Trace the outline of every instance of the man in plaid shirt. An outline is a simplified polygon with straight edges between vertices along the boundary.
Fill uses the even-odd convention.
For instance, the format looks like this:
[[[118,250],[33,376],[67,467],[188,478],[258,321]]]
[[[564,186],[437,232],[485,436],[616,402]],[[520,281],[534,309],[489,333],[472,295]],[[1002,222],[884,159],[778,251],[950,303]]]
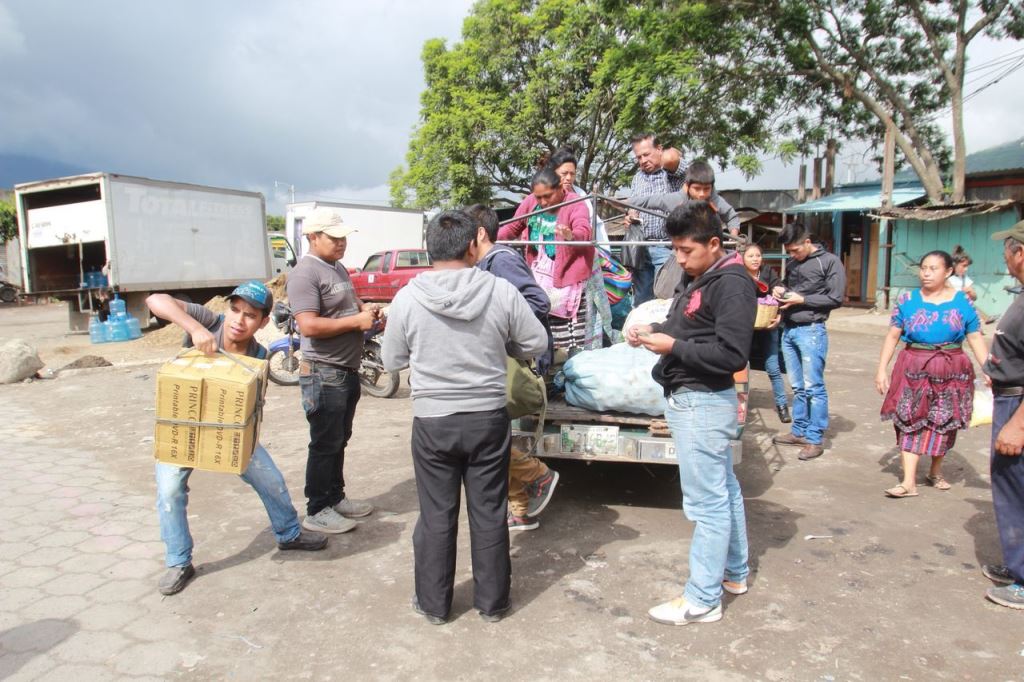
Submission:
[[[664,150],[654,133],[645,133],[632,138],[633,152],[639,168],[631,183],[631,197],[667,194],[680,191],[683,184],[685,168],[682,164],[679,151],[673,148]],[[657,271],[671,255],[671,248],[664,246],[653,245],[647,248],[649,257],[645,267],[633,273],[634,285],[634,305],[638,305],[654,298],[653,285]],[[637,211],[630,211],[630,218],[642,224],[645,239],[649,241],[669,241],[664,228],[665,219]]]

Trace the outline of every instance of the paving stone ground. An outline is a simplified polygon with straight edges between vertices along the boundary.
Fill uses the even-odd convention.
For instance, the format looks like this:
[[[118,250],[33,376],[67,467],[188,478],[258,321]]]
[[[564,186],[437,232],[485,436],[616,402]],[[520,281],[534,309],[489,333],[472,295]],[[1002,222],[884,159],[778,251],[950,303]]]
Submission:
[[[198,577],[183,593],[165,599],[154,589],[163,569],[150,454],[155,366],[105,369],[0,389],[0,639],[0,680],[283,679],[435,679],[586,680],[627,679],[794,680],[1018,680],[1024,678],[1024,614],[985,602],[980,563],[999,559],[987,475],[987,430],[963,433],[946,467],[953,489],[945,494],[922,486],[920,498],[890,501],[880,494],[898,474],[891,429],[877,420],[879,399],[869,386],[879,342],[877,335],[833,334],[829,376],[833,418],[828,453],[808,464],[769,442],[778,428],[763,375],[754,374],[751,419],[744,438],[744,459],[737,469],[746,500],[753,569],[750,594],[725,600],[725,618],[717,624],[670,629],[647,621],[646,608],[678,594],[685,577],[691,527],[681,516],[678,482],[671,467],[553,462],[563,481],[538,531],[513,536],[513,614],[499,624],[484,624],[473,610],[467,527],[461,526],[453,622],[432,627],[408,608],[412,589],[411,535],[417,506],[408,446],[411,411],[407,387],[393,400],[362,399],[346,468],[350,494],[372,500],[379,511],[318,554],[279,553],[258,498],[237,477],[199,472],[193,476],[189,511]],[[306,430],[296,388],[270,387],[263,441],[275,458],[301,511]],[[9,318],[0,310],[0,336],[10,333]]]

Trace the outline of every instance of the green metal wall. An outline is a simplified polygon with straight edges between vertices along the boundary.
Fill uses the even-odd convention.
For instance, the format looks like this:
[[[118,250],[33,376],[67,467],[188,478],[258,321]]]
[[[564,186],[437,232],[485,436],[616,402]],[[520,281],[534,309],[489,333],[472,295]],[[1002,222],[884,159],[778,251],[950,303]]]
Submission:
[[[935,221],[894,220],[891,273],[890,280],[892,303],[906,289],[919,287],[916,264],[922,255],[932,250],[941,249],[951,252],[957,244],[961,245],[973,259],[969,272],[979,297],[976,306],[987,315],[1001,314],[1010,304],[1012,297],[1003,287],[1015,283],[1008,274],[1003,257],[1002,243],[991,240],[991,233],[1011,227],[1019,219],[1015,208],[1000,212]]]

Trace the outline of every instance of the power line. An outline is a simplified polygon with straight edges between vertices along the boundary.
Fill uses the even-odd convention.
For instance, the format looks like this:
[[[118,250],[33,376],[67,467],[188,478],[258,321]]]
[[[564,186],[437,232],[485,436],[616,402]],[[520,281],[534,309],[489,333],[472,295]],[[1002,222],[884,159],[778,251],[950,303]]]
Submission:
[[[1024,67],[1024,55],[1015,59],[1009,66],[986,82],[962,97],[961,104],[962,106],[968,103],[983,91],[996,84],[1013,73]],[[933,120],[948,113],[952,110],[952,105],[950,104],[937,111],[925,120]],[[982,79],[977,77],[972,83]]]
[[[991,60],[973,65],[965,69],[965,74],[983,70],[991,70],[998,67],[1000,64],[1012,61],[1019,55],[1024,53],[1024,48],[1019,48]]]

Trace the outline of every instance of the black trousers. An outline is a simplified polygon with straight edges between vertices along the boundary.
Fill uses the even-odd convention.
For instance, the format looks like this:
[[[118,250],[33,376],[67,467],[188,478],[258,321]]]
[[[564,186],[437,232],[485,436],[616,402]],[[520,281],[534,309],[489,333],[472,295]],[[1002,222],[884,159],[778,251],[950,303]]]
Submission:
[[[299,375],[303,406],[309,426],[310,434],[306,472],[305,495],[307,499],[307,514],[311,516],[327,507],[337,505],[345,496],[345,485],[343,473],[346,446],[351,436],[355,410],[361,394],[361,389],[357,372],[321,363],[310,363],[311,369],[309,375]]]
[[[462,484],[465,488],[469,519],[475,608],[490,616],[508,608],[511,580],[511,566],[506,511],[510,449],[510,422],[506,408],[490,411],[461,413],[435,418],[414,418],[411,444],[420,511],[413,537],[415,560],[415,590],[421,609],[429,615],[448,617],[452,602],[456,561],[456,546]]]

